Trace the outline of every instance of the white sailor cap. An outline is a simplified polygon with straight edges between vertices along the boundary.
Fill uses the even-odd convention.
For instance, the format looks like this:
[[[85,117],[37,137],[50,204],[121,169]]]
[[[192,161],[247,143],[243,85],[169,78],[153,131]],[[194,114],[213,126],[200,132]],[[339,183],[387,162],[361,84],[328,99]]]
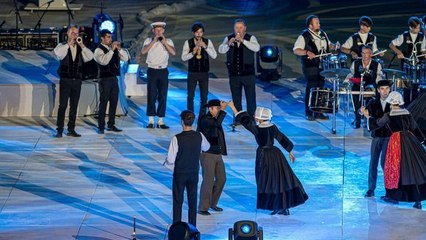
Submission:
[[[166,23],[164,22],[153,22],[152,24],[151,22],[151,27],[154,28],[159,27],[163,27],[163,29],[166,25]]]

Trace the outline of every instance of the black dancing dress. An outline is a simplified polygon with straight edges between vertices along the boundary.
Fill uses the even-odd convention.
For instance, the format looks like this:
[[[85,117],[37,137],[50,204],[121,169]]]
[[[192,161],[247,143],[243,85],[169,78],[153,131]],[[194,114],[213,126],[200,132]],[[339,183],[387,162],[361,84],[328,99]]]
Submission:
[[[388,145],[385,164],[384,176],[385,180],[386,196],[394,200],[406,202],[418,202],[426,200],[426,152],[421,143],[424,141],[424,137],[410,113],[406,109],[401,109],[396,111],[392,111],[390,115],[384,117],[387,126],[392,132]]]
[[[257,209],[275,210],[288,209],[304,203],[308,197],[301,183],[292,170],[281,150],[274,146],[274,138],[289,152],[293,149],[293,143],[273,124],[269,122],[265,122],[257,126],[253,118],[249,116],[247,112],[241,112],[236,117],[236,121],[240,122],[247,130],[254,134],[258,147],[256,153],[256,165],[255,170],[257,189]]]
[[[425,136],[426,134],[426,91],[424,91],[421,95],[416,98],[408,107],[407,109],[411,114],[415,121],[417,122],[418,126]]]

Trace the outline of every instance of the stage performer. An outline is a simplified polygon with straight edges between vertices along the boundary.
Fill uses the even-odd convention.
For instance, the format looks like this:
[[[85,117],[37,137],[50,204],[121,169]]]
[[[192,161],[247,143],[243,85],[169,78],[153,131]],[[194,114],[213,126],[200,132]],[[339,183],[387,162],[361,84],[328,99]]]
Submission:
[[[164,33],[166,24],[165,22],[155,22],[151,24],[153,37],[145,39],[143,44],[142,55],[147,54],[146,62],[148,66],[147,75],[147,109],[146,113],[148,117],[148,123],[147,128],[154,128],[155,116],[158,116],[158,121],[156,127],[162,129],[170,129],[164,122],[164,119],[166,112],[167,97],[169,80],[168,78],[169,72],[167,68],[168,65],[169,55],[173,56],[176,54],[173,42],[171,39],[165,37]],[[156,102],[158,101],[157,109],[156,106]]]
[[[187,109],[193,111],[194,111],[194,93],[198,82],[200,94],[200,108],[199,115],[205,114],[202,110],[204,105],[207,103],[209,76],[209,66],[210,68],[209,58],[215,59],[218,56],[211,40],[203,37],[205,29],[204,24],[196,22],[190,27],[194,37],[184,42],[181,59],[184,61],[188,61],[187,93]]]
[[[60,61],[58,72],[60,78],[59,87],[59,105],[57,117],[57,133],[54,137],[61,138],[63,133],[65,114],[69,100],[70,104],[67,136],[78,137],[82,136],[75,131],[77,109],[81,91],[81,87],[83,76],[83,65],[93,59],[93,52],[85,46],[79,35],[79,29],[75,26],[70,26],[67,32],[68,41],[60,44],[54,49],[54,53]]]
[[[276,125],[271,122],[272,113],[270,109],[262,107],[257,107],[254,118],[246,112],[239,112],[231,101],[229,105],[235,115],[237,120],[248,130],[254,135],[258,146],[256,153],[256,166],[255,170],[257,189],[257,208],[260,209],[272,210],[271,215],[279,214],[286,215],[290,214],[289,209],[302,204],[309,198],[301,183],[291,168],[281,150],[273,145],[275,138],[283,148],[289,152],[289,157],[292,162],[296,161],[293,151],[293,143],[280,131]]]
[[[327,35],[320,27],[320,21],[318,17],[314,15],[311,15],[306,18],[306,25],[308,28],[303,31],[301,35],[298,36],[293,49],[294,54],[301,57],[302,69],[304,77],[306,81],[305,98],[304,100],[305,104],[305,116],[308,121],[313,121],[316,119],[328,119],[330,118],[322,113],[313,113],[308,107],[311,88],[320,87],[318,88],[323,88],[325,83],[324,77],[319,74],[323,70],[321,64],[323,57],[318,57],[318,55],[330,53],[330,50],[340,48],[339,44],[333,44],[329,39]]]
[[[196,226],[197,205],[197,191],[199,171],[199,159],[201,151],[207,151],[211,147],[209,143],[202,133],[192,130],[192,126],[195,118],[194,112],[185,109],[180,115],[181,118],[182,132],[174,136],[171,141],[169,146],[168,155],[166,159],[166,164],[174,164],[172,189],[173,199],[173,223],[181,221],[182,215],[182,207],[184,196],[184,191],[186,188],[188,205],[188,222],[194,226]]]

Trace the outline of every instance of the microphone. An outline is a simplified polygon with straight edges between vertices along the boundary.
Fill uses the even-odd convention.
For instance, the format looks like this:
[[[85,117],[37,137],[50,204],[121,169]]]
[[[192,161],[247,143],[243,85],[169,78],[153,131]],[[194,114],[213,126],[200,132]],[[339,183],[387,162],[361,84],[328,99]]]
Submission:
[[[5,20],[4,19],[0,25],[0,30],[5,23]]]

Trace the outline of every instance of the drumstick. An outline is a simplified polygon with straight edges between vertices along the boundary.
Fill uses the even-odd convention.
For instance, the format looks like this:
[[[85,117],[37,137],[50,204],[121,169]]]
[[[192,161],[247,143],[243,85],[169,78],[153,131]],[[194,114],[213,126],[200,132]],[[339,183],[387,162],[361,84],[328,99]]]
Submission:
[[[332,53],[327,53],[323,54],[315,55],[314,58],[322,57],[330,55],[332,55]]]
[[[384,53],[388,50],[384,50],[377,52],[371,56],[373,57],[382,53]]]

